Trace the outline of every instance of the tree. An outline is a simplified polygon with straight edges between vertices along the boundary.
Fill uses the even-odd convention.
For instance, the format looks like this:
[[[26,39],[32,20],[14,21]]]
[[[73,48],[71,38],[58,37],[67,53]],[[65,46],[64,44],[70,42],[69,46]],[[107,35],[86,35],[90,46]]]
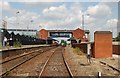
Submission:
[[[116,36],[116,41],[120,41],[120,31],[117,37]]]
[[[61,44],[62,46],[66,46],[67,44],[67,42],[63,40],[61,40]]]

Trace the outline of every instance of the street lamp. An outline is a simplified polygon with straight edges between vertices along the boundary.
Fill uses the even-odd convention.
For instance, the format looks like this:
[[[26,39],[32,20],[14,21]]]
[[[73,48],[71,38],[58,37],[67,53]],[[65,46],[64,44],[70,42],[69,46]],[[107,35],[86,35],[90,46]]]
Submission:
[[[84,23],[84,17],[85,15],[89,16],[89,14],[82,14],[82,24],[83,30],[85,30]]]
[[[82,25],[84,31],[84,14],[82,14]]]
[[[89,14],[82,14],[82,28],[84,33],[85,34],[85,30],[84,23],[84,17],[85,15],[89,16]],[[85,35],[83,37],[84,39],[85,37]]]
[[[39,25],[39,28],[42,29],[42,27],[43,26]]]
[[[29,30],[30,25],[32,25],[33,20],[29,20],[31,21],[28,21],[27,30],[27,35],[30,35]]]
[[[18,14],[21,12],[17,11],[16,14],[16,26],[19,26],[18,18]],[[17,29],[16,27],[16,31],[17,33]]]

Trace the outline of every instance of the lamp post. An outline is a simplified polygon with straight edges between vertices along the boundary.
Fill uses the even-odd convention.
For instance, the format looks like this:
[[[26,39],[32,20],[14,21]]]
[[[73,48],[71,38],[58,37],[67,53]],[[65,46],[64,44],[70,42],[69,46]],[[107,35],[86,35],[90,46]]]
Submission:
[[[29,33],[29,23],[28,21],[27,30],[27,36]]]
[[[5,47],[5,43],[7,40],[6,41],[7,38],[5,36],[5,31],[7,28],[7,21],[3,20],[2,21],[2,28],[0,32],[0,37],[1,35],[0,41],[3,47],[4,45]]]
[[[43,26],[39,25],[39,28],[42,29],[42,27]]]
[[[84,23],[85,19],[84,21],[85,15],[89,16],[89,14],[82,14],[82,28],[84,32],[85,35],[85,27]],[[85,36],[82,37],[85,38]]]
[[[16,14],[16,26],[19,26],[18,18],[18,14],[21,12],[17,11]],[[16,31],[17,33],[17,28]]]
[[[43,28],[41,27],[43,26],[39,25],[39,29],[38,32]],[[42,38],[42,34],[40,34],[40,38]]]
[[[83,40],[85,38],[85,34],[84,25],[84,14],[82,14],[82,23],[83,35]],[[77,40],[77,42],[78,42],[78,41]]]
[[[29,20],[31,21],[28,21],[27,30],[27,35],[30,35],[29,30],[30,25],[32,25],[33,20]]]
[[[89,14],[82,14],[82,26],[83,28],[81,29],[85,30],[84,23],[85,19],[84,21],[85,15],[89,16]]]
[[[84,14],[82,14],[82,25],[84,31]]]

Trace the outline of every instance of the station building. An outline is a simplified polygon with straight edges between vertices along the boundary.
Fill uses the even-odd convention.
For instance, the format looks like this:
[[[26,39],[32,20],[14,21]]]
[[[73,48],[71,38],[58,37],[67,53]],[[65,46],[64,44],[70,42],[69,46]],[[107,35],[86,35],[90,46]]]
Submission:
[[[43,29],[39,30],[37,34],[39,39],[43,39],[47,40],[49,38],[56,39],[57,41],[58,38],[61,39],[59,38],[63,39],[64,38],[69,39],[73,39],[77,41],[75,42],[88,42],[90,40],[89,35],[90,31],[89,33],[89,30],[83,30],[79,28],[78,28],[74,30],[49,30]]]

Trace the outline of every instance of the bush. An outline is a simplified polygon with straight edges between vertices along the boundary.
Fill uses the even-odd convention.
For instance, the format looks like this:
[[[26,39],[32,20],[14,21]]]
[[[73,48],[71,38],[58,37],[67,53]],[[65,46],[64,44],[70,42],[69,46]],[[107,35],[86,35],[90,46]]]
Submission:
[[[67,44],[67,42],[63,40],[62,39],[60,44],[63,46],[66,46]]]
[[[2,48],[2,43],[0,43],[0,48]]]
[[[120,41],[120,31],[117,37],[116,36],[116,41]]]
[[[22,45],[20,41],[15,41],[14,44],[15,47],[21,47]]]
[[[84,53],[79,49],[81,48],[78,47],[74,48],[74,52],[78,55],[84,55]]]

